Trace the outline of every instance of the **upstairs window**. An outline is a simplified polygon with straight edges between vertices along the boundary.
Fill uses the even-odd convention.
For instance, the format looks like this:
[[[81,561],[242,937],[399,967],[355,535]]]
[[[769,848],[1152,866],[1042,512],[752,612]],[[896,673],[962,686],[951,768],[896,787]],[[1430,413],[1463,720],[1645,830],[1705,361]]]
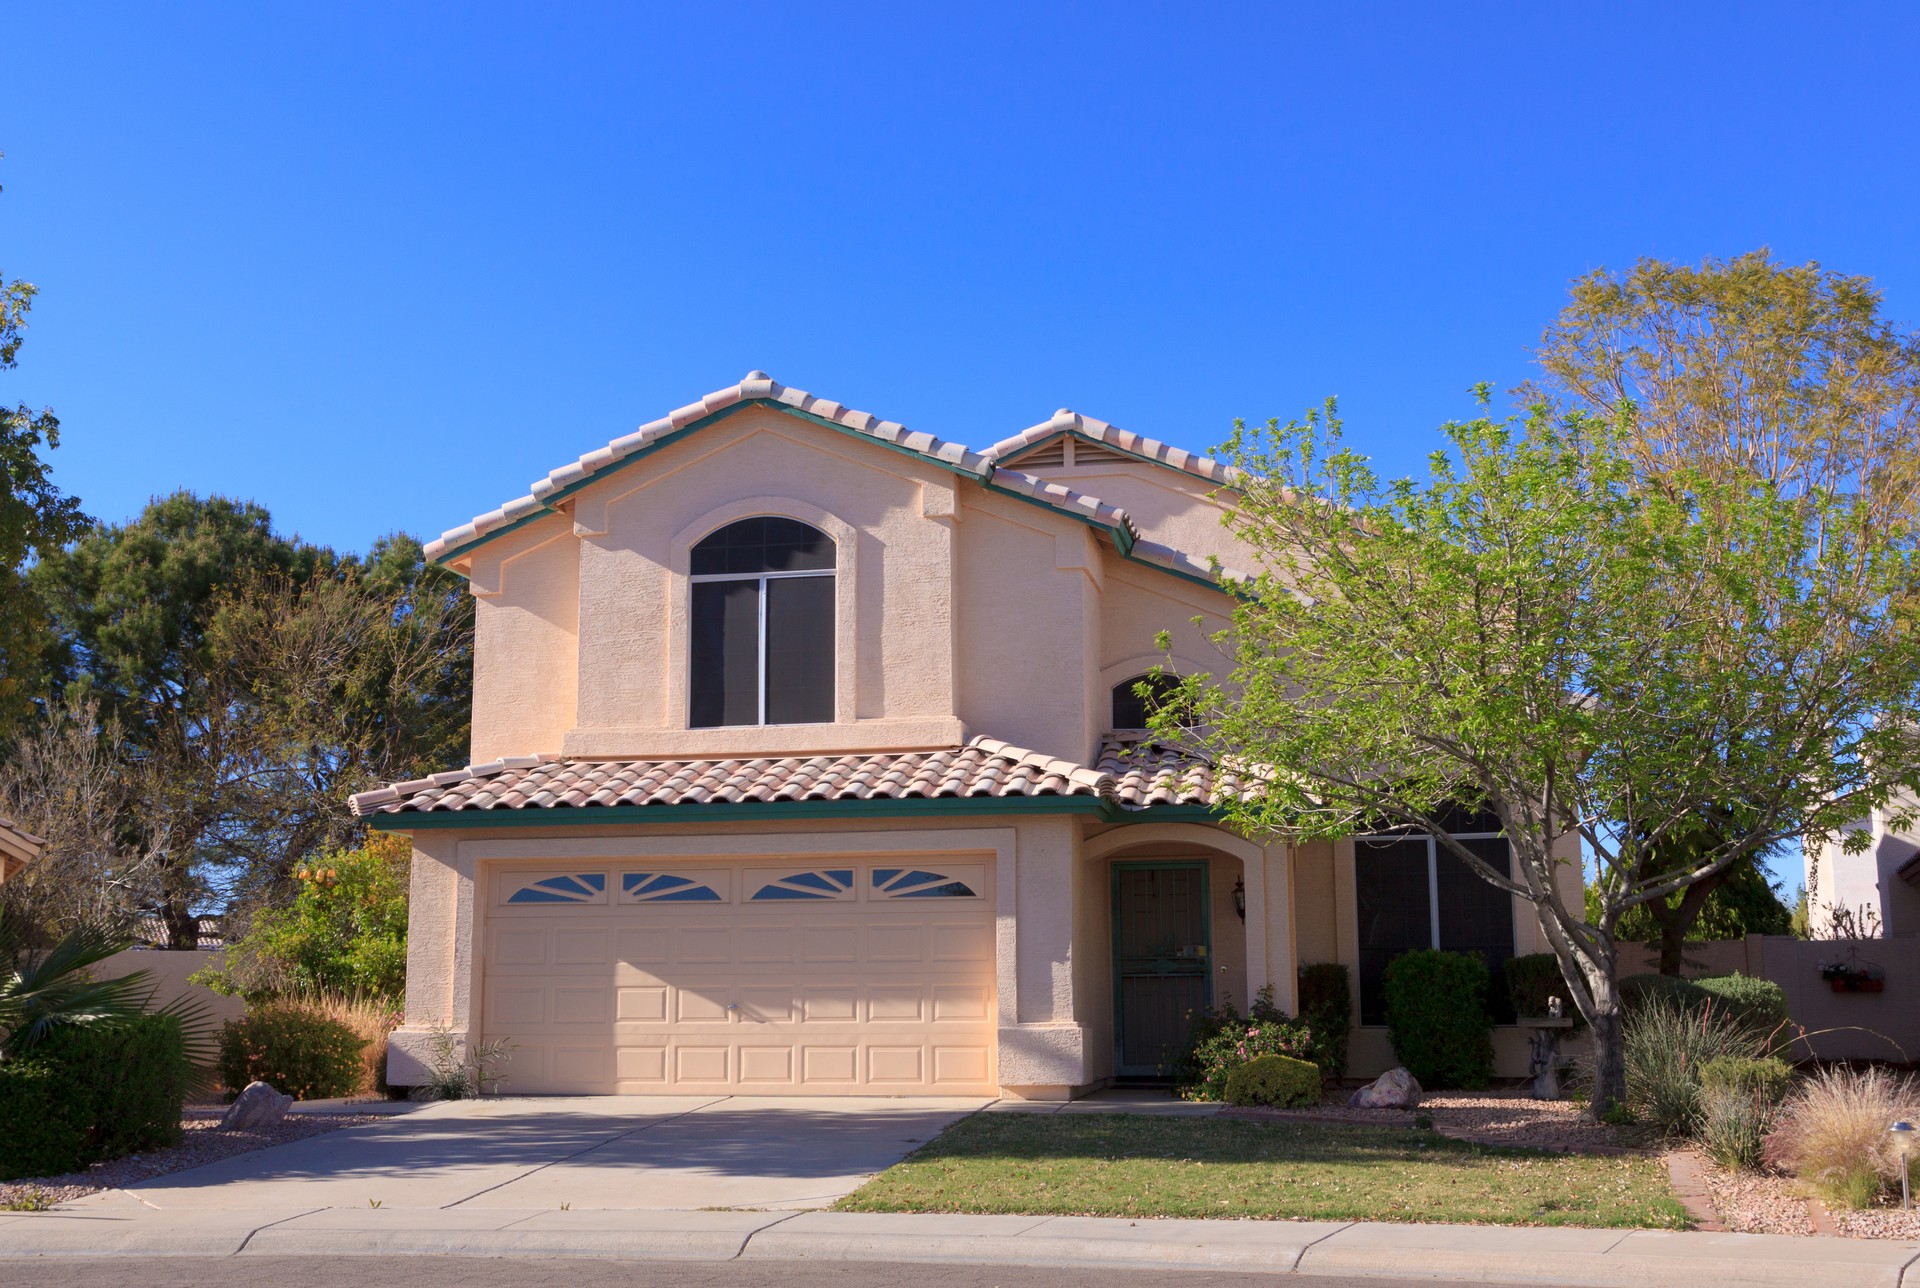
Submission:
[[[1142,674],[1131,677],[1112,688],[1111,729],[1147,729],[1149,717],[1178,686],[1179,681],[1171,675]],[[1149,691],[1144,698],[1137,690],[1143,686]]]
[[[768,516],[734,522],[702,539],[691,551],[691,627],[690,726],[697,727],[830,723],[834,719],[835,547],[829,536],[798,520]]]

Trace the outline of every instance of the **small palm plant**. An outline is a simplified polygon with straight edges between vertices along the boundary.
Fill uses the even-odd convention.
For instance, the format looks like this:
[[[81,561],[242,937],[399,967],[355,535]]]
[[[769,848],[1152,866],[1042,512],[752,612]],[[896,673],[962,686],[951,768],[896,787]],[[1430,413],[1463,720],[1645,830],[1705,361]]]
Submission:
[[[150,1012],[155,990],[148,972],[140,970],[121,977],[95,980],[89,969],[132,946],[130,940],[105,928],[83,926],[73,929],[44,951],[31,949],[0,912],[0,1063],[23,1056],[61,1026],[124,1021]],[[190,1057],[197,1066],[210,1063],[212,1051],[210,1028],[205,1010],[198,1003],[186,1002],[167,1006],[159,1012],[179,1019]]]

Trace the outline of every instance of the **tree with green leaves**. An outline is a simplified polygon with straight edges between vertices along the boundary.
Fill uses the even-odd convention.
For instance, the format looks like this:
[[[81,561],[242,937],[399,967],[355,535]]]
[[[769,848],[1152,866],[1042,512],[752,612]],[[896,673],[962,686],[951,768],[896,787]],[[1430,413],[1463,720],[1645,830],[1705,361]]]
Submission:
[[[1250,832],[1312,839],[1400,828],[1427,833],[1483,879],[1530,902],[1596,1045],[1593,1115],[1604,1116],[1625,1094],[1617,943],[1622,918],[1785,840],[1829,830],[1897,789],[1885,767],[1913,764],[1910,728],[1878,717],[1920,701],[1920,638],[1911,608],[1920,577],[1912,539],[1862,522],[1862,501],[1819,488],[1791,497],[1749,471],[1704,472],[1676,464],[1665,489],[1641,487],[1629,449],[1630,422],[1534,409],[1521,417],[1447,424],[1427,481],[1381,482],[1360,453],[1345,446],[1331,405],[1324,417],[1237,431],[1223,455],[1243,472],[1229,524],[1259,562],[1219,640],[1229,673],[1185,678],[1178,698],[1153,717],[1160,736],[1234,768],[1251,786],[1225,804],[1230,822]],[[1446,817],[1461,805],[1493,811],[1512,848],[1514,869],[1502,873],[1446,831]],[[1727,809],[1727,830],[1677,863],[1648,865],[1665,840],[1715,809]],[[1596,916],[1562,892],[1570,847],[1595,866]]]
[[[1825,271],[1817,264],[1781,265],[1763,249],[1728,261],[1709,259],[1696,267],[1645,258],[1624,274],[1598,269],[1574,282],[1565,309],[1546,330],[1538,356],[1544,379],[1527,394],[1603,418],[1631,406],[1624,446],[1644,486],[1683,489],[1685,472],[1761,480],[1789,499],[1827,493],[1855,498],[1858,520],[1891,533],[1909,531],[1920,521],[1920,336],[1882,317],[1882,296],[1869,279]],[[1659,941],[1661,972],[1679,973],[1683,941],[1699,937],[1700,919],[1726,910],[1738,895],[1771,927],[1780,921],[1760,867],[1763,856],[1755,853],[1726,866],[1666,901],[1650,903],[1630,917],[1622,933]],[[1647,853],[1648,873],[1683,865],[1691,851],[1713,843],[1720,817],[1710,812]],[[1731,934],[1741,922],[1720,916],[1721,929]]]
[[[345,797],[383,780],[445,767],[464,745],[471,676],[472,604],[443,571],[425,564],[418,543],[403,535],[384,539],[364,561],[279,535],[259,505],[181,493],[155,500],[130,524],[96,527],[34,568],[33,579],[56,621],[55,675],[64,698],[88,701],[120,736],[131,786],[122,831],[142,854],[140,903],[166,925],[170,947],[193,946],[201,913],[217,905],[249,907],[290,897],[294,868],[314,850],[354,843],[359,834]]]
[[[4,742],[34,711],[34,703],[44,692],[44,646],[49,628],[43,605],[26,582],[28,564],[78,537],[88,524],[77,499],[62,494],[51,482],[50,468],[40,455],[59,446],[59,422],[50,409],[35,410],[23,404],[0,407],[0,742]],[[37,288],[30,283],[0,274],[0,372],[14,369]]]

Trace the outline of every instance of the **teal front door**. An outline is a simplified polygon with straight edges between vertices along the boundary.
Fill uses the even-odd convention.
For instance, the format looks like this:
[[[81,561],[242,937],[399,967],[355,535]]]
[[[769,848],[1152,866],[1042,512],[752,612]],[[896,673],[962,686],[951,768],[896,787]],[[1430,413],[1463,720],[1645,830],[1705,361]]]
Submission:
[[[1211,954],[1207,870],[1205,861],[1154,861],[1112,865],[1112,909],[1115,976],[1116,1072],[1121,1077],[1166,1077],[1171,1056],[1185,1040],[1192,1013],[1211,1005]]]

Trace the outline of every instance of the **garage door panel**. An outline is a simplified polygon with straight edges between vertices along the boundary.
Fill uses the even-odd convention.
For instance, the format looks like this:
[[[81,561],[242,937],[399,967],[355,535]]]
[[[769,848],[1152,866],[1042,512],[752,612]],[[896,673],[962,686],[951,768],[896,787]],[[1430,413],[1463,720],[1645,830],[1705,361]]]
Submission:
[[[663,1023],[667,1020],[669,989],[664,985],[626,986],[617,990],[616,1016],[618,1020],[645,1023]]]
[[[879,1023],[894,1022],[919,1023],[924,1017],[926,1009],[923,987],[918,984],[905,985],[875,985],[868,988],[868,1020]]]
[[[516,1093],[587,1092],[940,1093],[990,1093],[994,1088],[994,917],[991,899],[951,893],[958,872],[970,888],[991,891],[987,868],[895,860],[889,864],[784,868],[680,865],[669,873],[717,893],[715,899],[664,898],[685,886],[632,884],[623,864],[603,864],[607,898],[589,880],[582,895],[550,873],[533,873],[567,898],[507,899],[529,887],[528,874],[496,876],[483,979],[484,1036],[516,1045],[508,1086]],[[891,887],[876,884],[872,868],[885,867]],[[782,894],[757,898],[771,885]]]
[[[672,1047],[676,1082],[684,1083],[713,1083],[724,1084],[729,1081],[732,1048],[727,1045],[683,1045]]]
[[[610,932],[604,928],[587,929],[555,929],[553,933],[553,963],[560,966],[579,965],[604,965],[610,963]]]
[[[858,926],[854,924],[820,926],[814,925],[802,928],[802,948],[801,963],[806,964],[850,964],[859,962],[860,935]]]
[[[604,1028],[611,1019],[611,990],[604,986],[555,986],[552,991],[552,1013],[555,1024],[588,1024]]]
[[[622,928],[616,932],[616,951],[619,962],[640,966],[669,965],[673,960],[671,931],[664,927],[645,927],[641,928]]]
[[[740,1048],[740,1082],[744,1088],[760,1084],[775,1084],[785,1086],[793,1082],[795,1052],[791,1045],[777,1046],[744,1046]]]
[[[489,950],[489,963],[500,966],[543,966],[546,962],[546,950],[547,932],[543,929],[516,928],[499,928],[493,933]]]

